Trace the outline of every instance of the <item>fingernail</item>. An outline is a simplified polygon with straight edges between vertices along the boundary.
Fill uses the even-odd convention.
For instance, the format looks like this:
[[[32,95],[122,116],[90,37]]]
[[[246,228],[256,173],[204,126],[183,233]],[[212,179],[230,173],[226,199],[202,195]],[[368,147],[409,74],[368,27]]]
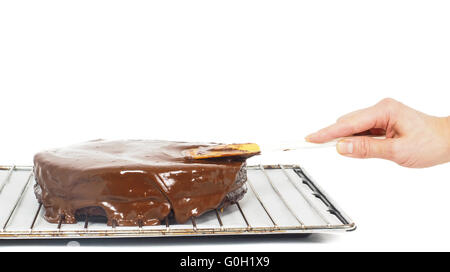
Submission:
[[[312,138],[318,133],[311,133],[313,134],[309,134],[309,135],[305,137],[305,139],[307,142],[311,142],[311,138]]]
[[[352,142],[347,140],[343,140],[337,143],[337,149],[340,154],[351,154],[353,153],[353,149],[354,147]]]

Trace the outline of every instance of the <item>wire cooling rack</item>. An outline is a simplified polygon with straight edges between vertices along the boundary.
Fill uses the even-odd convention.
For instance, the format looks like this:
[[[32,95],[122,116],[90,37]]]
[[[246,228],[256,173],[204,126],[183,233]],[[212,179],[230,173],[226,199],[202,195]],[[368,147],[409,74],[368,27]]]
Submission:
[[[131,227],[109,226],[103,221],[87,217],[85,221],[74,224],[62,224],[62,220],[57,224],[48,223],[43,217],[44,207],[37,202],[33,190],[34,178],[31,166],[13,166],[0,166],[0,239],[74,238],[133,237],[232,235],[259,234],[302,233],[314,233],[344,231],[350,231],[355,229],[356,225],[312,179],[302,167],[295,165],[260,165],[247,167],[247,181],[248,191],[242,200],[235,204],[228,207],[222,211],[214,210],[195,218],[191,218],[190,222],[183,224],[172,224],[167,220],[160,225],[154,226],[137,226]]]

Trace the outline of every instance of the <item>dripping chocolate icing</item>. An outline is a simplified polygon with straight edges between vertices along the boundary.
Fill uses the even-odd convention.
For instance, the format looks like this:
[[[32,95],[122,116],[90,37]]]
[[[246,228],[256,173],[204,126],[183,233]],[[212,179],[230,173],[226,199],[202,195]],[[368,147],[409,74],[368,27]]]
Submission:
[[[78,214],[106,216],[108,225],[115,224],[124,226],[137,225],[155,225],[172,215],[178,223],[183,223],[192,217],[196,217],[210,210],[226,206],[239,200],[247,192],[244,184],[246,180],[245,159],[241,158],[212,160],[186,160],[182,154],[183,150],[211,145],[194,143],[162,141],[138,140],[106,141],[96,140],[68,147],[41,152],[34,156],[35,192],[39,201],[45,208],[45,220],[56,224],[62,217],[64,223],[76,223]]]

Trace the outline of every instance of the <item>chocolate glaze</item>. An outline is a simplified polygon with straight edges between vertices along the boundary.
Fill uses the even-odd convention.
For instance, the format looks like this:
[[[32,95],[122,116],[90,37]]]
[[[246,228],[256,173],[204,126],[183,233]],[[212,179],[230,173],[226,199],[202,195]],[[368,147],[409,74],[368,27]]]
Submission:
[[[189,218],[198,216],[209,210],[217,208],[239,200],[246,191],[244,184],[246,180],[245,159],[239,158],[215,160],[203,160],[189,161],[184,158],[182,150],[212,145],[180,142],[138,140],[114,141],[97,140],[60,149],[56,149],[38,153],[34,158],[34,172],[37,183],[35,187],[36,196],[45,208],[45,217],[48,222],[57,223],[62,217],[65,223],[77,223],[76,215],[82,213],[93,215],[106,214],[108,226],[113,223],[124,226],[137,225],[157,225],[172,213],[178,223],[186,222]]]

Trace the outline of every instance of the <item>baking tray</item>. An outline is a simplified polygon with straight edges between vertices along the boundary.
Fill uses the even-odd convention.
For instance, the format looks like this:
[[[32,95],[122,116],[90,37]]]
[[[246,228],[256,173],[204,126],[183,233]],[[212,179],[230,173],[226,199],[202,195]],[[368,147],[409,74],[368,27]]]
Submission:
[[[302,167],[295,165],[260,165],[247,167],[248,179],[247,184],[248,190],[243,199],[223,210],[214,210],[206,213],[183,224],[178,224],[166,220],[163,224],[155,226],[140,226],[131,227],[109,226],[95,218],[88,218],[83,222],[75,224],[50,224],[43,218],[44,207],[37,202],[32,185],[35,183],[31,166],[13,166],[0,166],[0,239],[78,238],[129,237],[181,236],[240,235],[256,234],[309,233],[335,232],[350,231],[356,228],[355,224],[313,180]]]

